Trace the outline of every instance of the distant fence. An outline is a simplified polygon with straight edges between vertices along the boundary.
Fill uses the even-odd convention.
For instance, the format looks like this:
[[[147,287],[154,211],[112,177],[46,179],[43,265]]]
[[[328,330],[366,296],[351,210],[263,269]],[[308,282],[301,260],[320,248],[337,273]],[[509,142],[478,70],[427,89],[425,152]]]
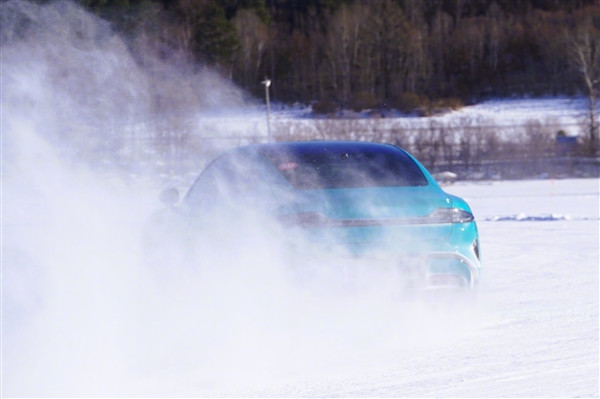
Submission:
[[[413,154],[432,172],[451,171],[458,174],[458,179],[519,178],[549,176],[563,177],[578,176],[600,176],[600,164],[597,157],[588,157],[585,140],[558,134],[566,129],[564,125],[532,121],[521,125],[494,126],[481,121],[465,120],[460,123],[445,124],[438,121],[429,121],[410,124],[403,120],[329,120],[300,119],[296,120],[273,121],[273,135],[269,137],[257,128],[239,131],[222,128],[219,123],[212,122],[209,129],[186,124],[155,123],[143,133],[129,135],[137,138],[137,146],[145,149],[146,155],[170,172],[185,170],[198,170],[217,153],[225,149],[242,145],[272,141],[339,140],[373,141],[393,144],[404,148]]]

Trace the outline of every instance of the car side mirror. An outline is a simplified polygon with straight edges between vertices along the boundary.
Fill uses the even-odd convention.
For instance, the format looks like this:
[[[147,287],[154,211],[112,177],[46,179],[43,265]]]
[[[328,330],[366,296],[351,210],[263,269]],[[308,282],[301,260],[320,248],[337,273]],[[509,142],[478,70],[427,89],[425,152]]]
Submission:
[[[175,206],[179,201],[179,196],[180,198],[179,191],[175,188],[168,188],[164,190],[160,194],[159,198],[162,204],[166,206]]]

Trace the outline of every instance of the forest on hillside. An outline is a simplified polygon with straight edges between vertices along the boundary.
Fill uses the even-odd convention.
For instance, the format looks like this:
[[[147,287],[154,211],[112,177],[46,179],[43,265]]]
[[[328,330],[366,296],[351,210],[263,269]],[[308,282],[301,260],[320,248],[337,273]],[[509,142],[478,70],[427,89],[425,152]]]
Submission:
[[[2,48],[3,108],[16,120],[37,120],[44,137],[57,144],[64,157],[102,165],[157,165],[167,171],[194,169],[185,160],[202,161],[198,154],[210,155],[221,148],[250,142],[337,139],[364,140],[393,143],[407,148],[432,168],[449,168],[491,176],[514,167],[516,174],[540,175],[559,165],[563,175],[598,174],[599,147],[600,20],[598,0],[302,0],[156,0],[0,1],[0,44]],[[576,132],[552,119],[533,118],[522,126],[498,126],[479,118],[440,123],[434,118],[376,118],[396,114],[392,109],[426,116],[490,97],[582,95],[586,109],[578,118]],[[267,118],[233,127],[209,116],[265,102],[264,78],[271,78],[270,97],[279,102],[311,104],[313,113],[330,114],[283,125]],[[335,112],[341,109],[370,110],[359,115],[372,115],[359,123],[352,112]]]
[[[129,40],[129,45],[140,61],[156,56],[193,68],[210,67],[258,98],[265,92],[261,82],[267,77],[272,80],[271,97],[282,102],[316,102],[324,112],[333,107],[360,109],[387,107],[409,111],[437,106],[451,107],[493,96],[532,95],[589,95],[591,90],[598,90],[600,71],[600,2],[596,0],[117,0],[79,0],[80,4],[108,21]]]

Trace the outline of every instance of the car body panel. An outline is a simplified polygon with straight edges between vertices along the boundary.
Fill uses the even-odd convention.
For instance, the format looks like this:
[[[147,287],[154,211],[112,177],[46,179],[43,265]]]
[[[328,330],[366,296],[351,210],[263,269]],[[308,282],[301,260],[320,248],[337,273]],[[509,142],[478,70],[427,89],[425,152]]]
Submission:
[[[214,215],[216,209],[226,209],[227,213],[243,212],[249,209],[272,217],[285,229],[296,232],[301,231],[306,242],[315,247],[342,249],[350,258],[381,259],[396,264],[401,268],[412,262],[423,264],[424,276],[436,282],[463,282],[466,287],[474,287],[480,275],[479,244],[477,226],[467,203],[459,197],[444,192],[424,166],[406,151],[391,145],[374,143],[313,141],[309,142],[275,143],[245,146],[224,152],[206,167],[189,191],[178,208],[179,215],[188,220],[188,224],[200,226],[199,219],[208,214]],[[437,219],[440,209],[444,215],[451,211],[468,217],[464,220]],[[361,176],[354,179],[364,171],[367,176],[375,176],[372,181]]]

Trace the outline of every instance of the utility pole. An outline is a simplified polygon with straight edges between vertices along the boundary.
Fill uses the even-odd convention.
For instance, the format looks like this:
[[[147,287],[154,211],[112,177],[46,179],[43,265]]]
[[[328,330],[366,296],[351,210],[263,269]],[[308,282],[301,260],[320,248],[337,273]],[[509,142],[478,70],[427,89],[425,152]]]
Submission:
[[[271,140],[271,136],[270,117],[270,110],[269,91],[269,87],[271,84],[271,80],[265,77],[265,80],[261,82],[265,87],[266,104],[267,108],[267,134],[269,141]]]

